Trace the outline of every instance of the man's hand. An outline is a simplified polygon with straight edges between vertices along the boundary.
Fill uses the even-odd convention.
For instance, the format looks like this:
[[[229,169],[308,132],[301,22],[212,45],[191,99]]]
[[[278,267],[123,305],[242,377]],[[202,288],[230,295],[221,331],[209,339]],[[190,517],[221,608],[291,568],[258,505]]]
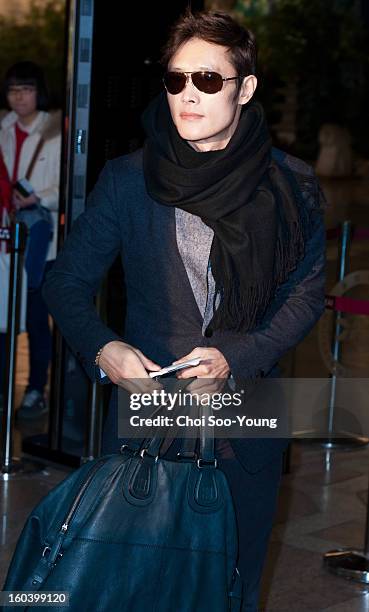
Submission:
[[[195,358],[201,358],[201,363],[197,366],[187,368],[178,372],[177,379],[185,379],[197,377],[197,380],[192,382],[186,389],[191,392],[199,394],[204,393],[210,394],[220,392],[224,386],[230,374],[230,368],[223,354],[217,348],[202,347],[198,347],[180,359],[175,361],[173,365]]]
[[[39,200],[39,199],[34,192],[30,195],[26,197],[22,196],[16,189],[13,190],[12,200],[13,206],[14,206],[19,209],[20,208],[25,208],[32,205],[36,204]]]
[[[126,389],[131,393],[149,393],[153,390],[162,387],[150,378],[146,370],[157,371],[161,369],[161,367],[148,358],[138,349],[126,343],[119,341],[111,341],[105,345],[99,359],[99,367],[102,369],[112,382]]]
[[[181,363],[191,359],[199,358],[203,361],[197,366],[191,367],[181,370],[177,374],[177,378],[183,379],[195,377],[202,378],[228,378],[230,374],[230,368],[223,354],[217,348],[201,347],[197,347],[188,354],[178,360],[173,362],[173,365]]]

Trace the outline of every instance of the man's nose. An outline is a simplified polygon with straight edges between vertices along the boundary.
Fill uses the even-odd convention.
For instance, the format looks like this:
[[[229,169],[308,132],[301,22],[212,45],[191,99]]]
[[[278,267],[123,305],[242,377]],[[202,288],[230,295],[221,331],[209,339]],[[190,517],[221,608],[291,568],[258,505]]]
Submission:
[[[194,85],[192,81],[191,74],[187,74],[186,77],[186,83],[184,88],[182,91],[182,99],[185,100],[196,100],[198,97],[198,91],[196,87]]]

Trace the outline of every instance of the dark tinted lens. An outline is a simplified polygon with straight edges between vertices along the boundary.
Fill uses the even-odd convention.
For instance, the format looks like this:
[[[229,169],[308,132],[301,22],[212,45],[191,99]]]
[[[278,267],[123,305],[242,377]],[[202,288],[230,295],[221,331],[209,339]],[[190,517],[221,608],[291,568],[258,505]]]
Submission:
[[[186,78],[185,74],[176,72],[167,72],[164,77],[164,83],[167,90],[170,94],[177,94],[181,92],[185,86],[186,82]]]
[[[222,76],[215,72],[196,72],[192,74],[192,81],[195,86],[198,90],[202,92],[211,94],[216,93],[222,89],[223,83]]]

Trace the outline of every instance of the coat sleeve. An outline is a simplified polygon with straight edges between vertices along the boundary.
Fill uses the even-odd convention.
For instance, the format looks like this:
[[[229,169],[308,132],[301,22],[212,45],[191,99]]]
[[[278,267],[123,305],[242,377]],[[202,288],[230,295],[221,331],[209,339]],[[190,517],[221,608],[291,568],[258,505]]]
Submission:
[[[238,381],[267,375],[285,353],[298,344],[310,331],[324,311],[325,303],[325,230],[322,214],[318,214],[315,220],[313,233],[306,245],[305,254],[303,259],[285,283],[279,287],[261,325],[254,331],[243,334],[235,332],[216,335],[209,340],[209,345],[219,349],[226,358],[233,376]]]
[[[101,380],[99,369],[94,364],[95,357],[100,347],[113,340],[122,340],[119,336],[106,326],[97,314],[94,301],[103,277],[120,251],[121,241],[119,221],[115,206],[115,193],[111,166],[109,161],[104,168],[95,186],[88,199],[86,210],[76,221],[44,284],[43,295],[51,314],[70,347],[80,360],[90,378],[94,381]]]

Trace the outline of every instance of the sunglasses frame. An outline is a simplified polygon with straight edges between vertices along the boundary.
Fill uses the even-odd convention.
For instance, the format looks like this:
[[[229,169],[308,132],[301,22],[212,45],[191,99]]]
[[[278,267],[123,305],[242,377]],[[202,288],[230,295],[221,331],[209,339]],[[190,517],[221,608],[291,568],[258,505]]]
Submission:
[[[241,76],[229,77],[223,78],[221,74],[214,71],[190,71],[192,72],[184,71],[171,71],[167,71],[162,80],[165,88],[170,95],[177,95],[182,92],[185,88],[187,84],[189,79],[191,79],[191,82],[196,89],[202,93],[206,93],[210,95],[217,93],[222,90],[223,86],[223,82],[232,80],[236,80],[245,78]],[[199,89],[193,81],[192,76],[197,74],[203,75],[208,74],[214,74],[220,77],[222,81],[222,87],[213,92],[207,92],[203,90]],[[166,86],[165,79],[168,74],[176,74],[180,75],[185,76],[184,84],[181,90],[176,93],[171,93]]]

